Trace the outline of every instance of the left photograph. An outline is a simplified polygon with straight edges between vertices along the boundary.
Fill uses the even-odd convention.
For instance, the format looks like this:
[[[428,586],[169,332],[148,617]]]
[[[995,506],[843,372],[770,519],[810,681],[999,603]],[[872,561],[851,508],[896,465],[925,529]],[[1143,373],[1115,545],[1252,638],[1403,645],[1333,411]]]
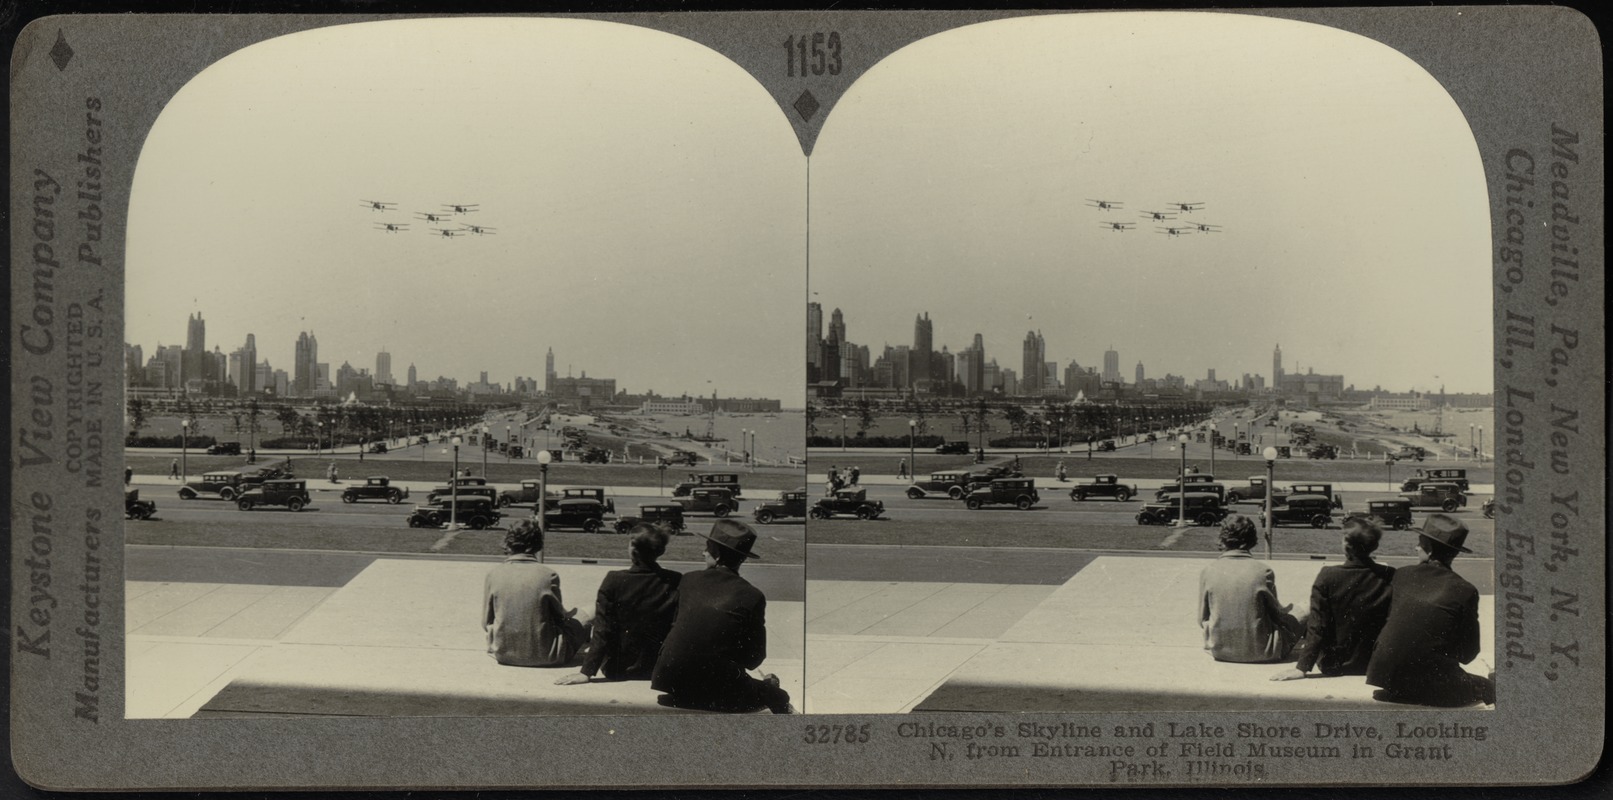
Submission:
[[[176,93],[145,141],[129,196],[125,340],[127,718],[794,713],[803,693],[806,394],[800,355],[806,320],[806,157],[779,106],[749,74],[706,47],[669,34],[601,21],[541,19],[445,19],[349,24],[283,36],[226,55]]]

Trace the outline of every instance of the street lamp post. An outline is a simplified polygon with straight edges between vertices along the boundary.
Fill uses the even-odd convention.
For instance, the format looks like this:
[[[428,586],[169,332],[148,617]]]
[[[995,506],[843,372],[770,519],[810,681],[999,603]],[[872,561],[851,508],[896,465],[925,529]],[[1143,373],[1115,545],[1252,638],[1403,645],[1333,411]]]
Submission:
[[[1180,465],[1177,491],[1179,499],[1179,517],[1176,523],[1176,527],[1186,527],[1186,488],[1185,484],[1186,470],[1185,456],[1189,437],[1185,432],[1178,435],[1180,450]]]
[[[552,458],[548,449],[543,449],[536,455],[539,463],[539,489],[535,512],[540,538],[546,537],[546,490],[547,470]],[[539,563],[544,561],[543,550],[539,550]],[[661,470],[664,476],[664,464]]]
[[[1386,482],[1390,491],[1393,491],[1394,487],[1392,479],[1392,467],[1395,460],[1392,455],[1386,452],[1385,456],[1386,476]]]
[[[461,441],[460,436],[455,436],[451,439],[453,456],[453,472],[449,481],[451,492],[450,521],[449,530],[457,530],[457,488],[459,484],[459,452]]]
[[[490,442],[489,438],[489,426],[484,423],[481,427],[481,434],[480,443],[482,451],[482,462],[483,468],[482,477],[485,479],[488,474],[487,467],[487,458],[488,446]]]
[[[506,455],[506,461],[510,461],[511,429],[511,425],[506,425],[505,447],[504,451]]]
[[[910,437],[910,457],[909,459],[910,473],[915,476],[918,474],[916,462],[916,419],[909,419]]]
[[[741,432],[742,463],[749,468],[750,462],[749,439],[749,430],[742,428]]]
[[[1484,461],[1483,445],[1484,439],[1484,429],[1482,425],[1477,427],[1478,439],[1477,452],[1478,462],[1481,465]]]
[[[1216,427],[1210,423],[1206,423],[1206,426],[1209,445],[1211,471],[1211,475],[1216,475],[1215,464],[1216,454],[1215,437]]]
[[[182,466],[182,482],[188,482],[188,431],[190,423],[189,419],[182,419],[182,458],[181,462]]]
[[[1469,427],[1470,431],[1469,447],[1470,453],[1472,453],[1476,461],[1477,451],[1475,443],[1475,425],[1470,423]]]
[[[847,417],[843,413],[841,416],[842,426],[842,452],[846,452],[846,425]]]
[[[1266,556],[1269,560],[1272,556],[1273,496],[1275,492],[1274,477],[1274,464],[1278,454],[1275,447],[1266,447],[1261,453],[1266,458],[1267,476],[1265,507],[1265,526]]]

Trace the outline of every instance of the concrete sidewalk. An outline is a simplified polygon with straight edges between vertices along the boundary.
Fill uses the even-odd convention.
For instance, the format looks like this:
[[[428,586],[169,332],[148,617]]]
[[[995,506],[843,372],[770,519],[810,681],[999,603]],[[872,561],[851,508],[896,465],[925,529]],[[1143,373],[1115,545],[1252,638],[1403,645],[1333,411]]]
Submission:
[[[1269,682],[1282,665],[1217,663],[1202,650],[1202,634],[1194,618],[1199,573],[1208,559],[1101,556],[1058,587],[839,581],[808,582],[808,713],[884,713],[918,711],[1071,712],[1383,708],[1360,677],[1313,678],[1300,681]],[[1280,599],[1304,607],[1321,562],[1273,561]],[[1494,595],[1481,595],[1482,650],[1469,670],[1483,675],[1493,670]]]
[[[341,588],[130,582],[127,716],[131,718],[316,715],[363,716],[449,716],[691,713],[659,707],[656,693],[643,681],[555,687],[555,678],[576,672],[577,667],[535,669],[500,666],[488,656],[478,613],[488,563],[379,559]],[[798,704],[803,694],[802,602],[771,602],[768,607],[769,659],[758,671],[776,673]],[[591,605],[608,566],[556,565],[567,606]]]

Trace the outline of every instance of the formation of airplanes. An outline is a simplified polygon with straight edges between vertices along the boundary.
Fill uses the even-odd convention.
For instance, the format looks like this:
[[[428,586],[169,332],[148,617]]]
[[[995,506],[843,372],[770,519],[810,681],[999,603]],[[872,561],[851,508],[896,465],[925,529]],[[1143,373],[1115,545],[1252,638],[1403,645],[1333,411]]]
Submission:
[[[1155,226],[1155,232],[1173,237],[1196,233],[1217,233],[1223,230],[1221,225],[1193,222],[1175,223],[1179,215],[1204,210],[1204,202],[1173,201],[1165,205],[1165,210],[1139,210],[1139,218],[1161,224]],[[1119,211],[1124,209],[1124,201],[1088,198],[1085,205],[1105,211]],[[1104,220],[1097,223],[1103,228],[1115,232],[1124,232],[1136,228],[1137,223],[1112,220]]]
[[[441,211],[432,212],[422,211],[411,212],[415,218],[434,226],[448,226],[457,225],[457,227],[430,227],[431,231],[440,238],[455,238],[466,235],[494,235],[497,229],[490,226],[456,223],[455,216],[479,212],[479,203],[443,203]],[[390,212],[399,210],[396,202],[360,199],[361,205],[376,212]],[[388,233],[409,232],[411,223],[375,222],[372,227],[378,231]]]

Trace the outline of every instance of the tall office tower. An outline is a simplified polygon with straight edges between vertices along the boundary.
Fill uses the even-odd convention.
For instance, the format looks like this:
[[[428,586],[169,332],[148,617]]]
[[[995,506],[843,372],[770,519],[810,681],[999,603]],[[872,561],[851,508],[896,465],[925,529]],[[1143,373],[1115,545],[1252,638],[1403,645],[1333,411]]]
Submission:
[[[950,394],[950,387],[957,379],[956,362],[957,364],[956,354],[949,352],[948,347],[943,345],[937,362],[940,366],[940,371],[935,377],[936,383],[946,388]]]
[[[318,387],[318,375],[317,370],[318,358],[316,337],[310,332],[301,332],[295,346],[293,370],[294,382],[291,390],[298,396],[311,396]]]
[[[138,345],[131,345],[125,342],[125,360],[126,382],[130,385],[141,385],[145,382],[144,377],[145,360],[142,347]]]
[[[267,360],[254,364],[253,370],[254,376],[253,381],[257,391],[274,391],[279,395],[279,390],[275,388],[274,377],[276,371],[284,375],[283,371],[273,369]]]
[[[1208,368],[1207,376],[1208,380],[1213,383],[1216,381],[1216,374],[1214,368]]]
[[[1144,365],[1140,360],[1135,367],[1135,384],[1139,386],[1143,385],[1145,377]]]
[[[931,378],[931,365],[933,346],[933,331],[932,324],[926,313],[915,317],[914,344],[909,352],[908,387],[929,391]]]
[[[1119,353],[1112,348],[1105,351],[1104,358],[1103,381],[1107,382],[1118,383],[1122,381],[1121,375],[1119,371]]]
[[[164,364],[164,388],[180,388],[184,387],[182,363],[185,357],[184,349],[179,345],[159,346],[158,353]]]
[[[978,353],[971,347],[967,347],[956,353],[956,379],[962,386],[965,397],[979,393],[978,376],[979,372]]]
[[[1042,388],[1042,377],[1044,372],[1045,354],[1045,341],[1040,331],[1028,331],[1023,343],[1022,354],[1022,367],[1019,374],[1018,393],[1031,395],[1039,394]]]
[[[391,357],[389,352],[382,350],[377,355],[376,360],[375,383],[390,385],[394,383],[391,371]]]
[[[545,393],[552,393],[556,375],[555,368],[554,354],[551,346],[546,353],[545,366]]]
[[[1283,375],[1282,360],[1282,353],[1280,347],[1280,343],[1274,348],[1271,386],[1274,392],[1280,387]]]
[[[807,361],[810,371],[814,368],[821,368],[820,357],[820,351],[823,338],[823,316],[821,303],[809,302],[807,313],[807,337],[806,341]]]
[[[820,379],[827,381],[839,380],[841,375],[841,347],[831,328],[830,336],[824,340],[820,348]]]
[[[842,311],[837,307],[831,314],[831,320],[829,326],[829,335],[832,336],[842,343],[849,341],[847,337],[847,330]]]
[[[252,394],[265,388],[263,383],[258,380],[257,365],[257,354],[254,334],[248,332],[244,345],[241,350],[242,370],[237,386],[238,392],[242,394]]]
[[[208,366],[207,352],[205,348],[205,323],[199,312],[188,317],[186,345],[183,351],[181,386],[185,380],[204,379],[211,377],[207,374]]]
[[[1001,369],[994,358],[983,365],[982,372],[982,393],[989,393],[1000,387]]]
[[[412,391],[417,382],[417,370],[414,364],[412,362],[408,369],[408,388]]]

